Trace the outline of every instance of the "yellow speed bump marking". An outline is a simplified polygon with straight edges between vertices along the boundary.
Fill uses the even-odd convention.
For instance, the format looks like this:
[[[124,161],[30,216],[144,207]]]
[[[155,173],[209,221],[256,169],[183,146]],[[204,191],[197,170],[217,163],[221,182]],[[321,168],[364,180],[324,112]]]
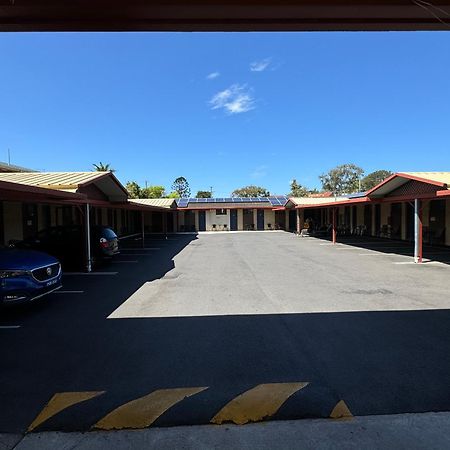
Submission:
[[[82,392],[69,392],[57,393],[52,397],[44,408],[39,414],[28,428],[28,433],[51,417],[57,414],[63,410],[78,403],[83,402],[103,394],[106,391],[86,391]]]
[[[178,388],[157,390],[143,397],[131,401],[115,409],[95,424],[93,428],[106,430],[127,428],[132,429],[145,428],[149,426],[166,411],[174,405],[184,399],[207,389],[207,387],[196,387],[192,388]]]
[[[330,418],[337,419],[346,419],[354,417],[346,404],[343,400],[340,400],[335,406],[332,411],[330,415]]]
[[[221,424],[225,422],[231,422],[240,425],[250,422],[255,422],[260,421],[275,414],[285,401],[292,395],[309,384],[308,382],[299,382],[295,383],[279,383],[261,384],[243,393],[232,400],[221,409],[210,422],[216,424]]]

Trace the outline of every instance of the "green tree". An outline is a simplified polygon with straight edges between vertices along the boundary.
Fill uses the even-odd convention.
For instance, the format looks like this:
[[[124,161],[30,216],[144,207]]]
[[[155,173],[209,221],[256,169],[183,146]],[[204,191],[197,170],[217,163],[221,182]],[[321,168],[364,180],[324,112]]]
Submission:
[[[180,198],[180,196],[178,192],[174,191],[170,193],[169,193],[166,198]]]
[[[104,164],[101,162],[97,163],[99,164],[94,164],[93,163],[94,171],[107,172],[105,171],[115,172],[115,169],[111,168],[110,165],[111,164]]]
[[[287,196],[294,197],[305,197],[309,196],[310,192],[307,188],[299,184],[298,183],[296,179],[293,179],[290,184],[290,188],[291,188],[290,192]]]
[[[385,179],[392,175],[392,172],[387,170],[378,170],[370,173],[361,180],[361,190],[366,191],[374,187],[380,183]]]
[[[126,190],[128,191],[129,197],[133,199],[142,198],[141,195],[142,194],[140,186],[134,181],[130,181],[126,183]]]
[[[324,191],[330,191],[335,195],[347,194],[357,192],[360,188],[361,178],[364,174],[364,170],[354,164],[344,164],[331,169],[330,171],[319,176]]]
[[[212,197],[212,193],[209,191],[198,191],[196,195],[196,198],[210,198]]]
[[[150,186],[145,188],[141,188],[141,198],[163,198],[166,196],[165,187],[160,185],[156,185],[154,186]]]
[[[172,191],[178,192],[179,196],[179,197],[186,198],[190,196],[191,192],[188,181],[183,177],[179,177],[174,180],[174,181],[172,185]]]
[[[263,187],[252,185],[251,185],[237,189],[234,190],[231,194],[232,197],[260,197],[258,196],[265,197],[270,196],[270,192],[266,189]]]

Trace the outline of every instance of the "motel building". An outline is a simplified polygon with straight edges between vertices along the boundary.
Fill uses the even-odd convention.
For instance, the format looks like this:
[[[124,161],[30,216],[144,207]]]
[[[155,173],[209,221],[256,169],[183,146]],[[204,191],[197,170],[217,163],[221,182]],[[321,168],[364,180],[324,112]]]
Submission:
[[[91,271],[91,260],[88,243],[91,238],[91,228],[97,225],[111,227],[119,237],[136,236],[144,237],[146,233],[166,233],[175,231],[176,215],[176,205],[172,200],[164,199],[131,201],[125,188],[111,172],[10,172],[0,170],[0,242],[4,247],[15,241],[19,241],[35,235],[38,231],[52,227],[77,225],[82,227],[86,245],[84,250],[87,270]]]
[[[25,171],[11,172],[9,166],[0,171],[0,242],[6,247],[12,242],[33,236],[42,229],[57,226],[78,225],[83,227],[86,243],[86,270],[91,270],[89,248],[91,228],[96,225],[110,226],[119,237],[138,236],[144,241],[146,233],[184,233],[282,230],[300,234],[306,220],[310,225],[310,235],[328,238],[335,242],[348,236],[356,236],[360,239],[389,239],[411,243],[416,263],[422,261],[424,247],[450,247],[450,172],[418,172],[396,173],[369,191],[335,198],[331,196],[298,198],[279,196],[242,198],[238,197],[202,199],[192,198],[166,199],[129,199],[126,189],[111,172],[39,172]]]
[[[348,235],[372,238],[382,238],[410,242],[414,247],[414,257],[416,262],[422,262],[423,246],[450,246],[450,172],[406,172],[394,174],[367,192],[336,198],[290,198],[285,206],[287,210],[297,210],[297,230],[298,234],[308,219],[312,225],[312,235],[331,235],[333,242]]]
[[[227,231],[235,231],[296,230],[296,215],[283,208],[288,199],[284,196],[274,196],[272,197],[258,197],[202,198],[181,198],[176,200],[178,213],[177,218],[177,231],[182,232]]]

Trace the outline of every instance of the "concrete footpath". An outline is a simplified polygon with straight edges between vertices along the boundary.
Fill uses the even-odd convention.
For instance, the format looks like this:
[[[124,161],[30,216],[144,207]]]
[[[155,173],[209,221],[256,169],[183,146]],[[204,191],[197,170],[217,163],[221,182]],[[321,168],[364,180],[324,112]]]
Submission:
[[[30,450],[43,449],[47,450],[144,449],[196,449],[296,449],[309,450],[342,448],[347,450],[354,449],[397,449],[450,449],[450,412],[439,413],[408,414],[358,417],[345,420],[318,419],[290,421],[273,421],[241,426],[216,426],[212,425],[159,428],[153,428],[132,431],[88,432],[79,433],[47,432],[29,434],[24,437],[17,435],[0,435],[0,450]]]

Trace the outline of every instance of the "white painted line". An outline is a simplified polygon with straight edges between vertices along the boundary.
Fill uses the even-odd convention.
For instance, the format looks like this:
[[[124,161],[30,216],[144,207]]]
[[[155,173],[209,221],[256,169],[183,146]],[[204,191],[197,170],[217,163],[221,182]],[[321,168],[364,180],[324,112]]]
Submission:
[[[110,262],[114,264],[131,263],[137,263],[140,261],[134,260],[118,260],[114,261],[112,261]]]
[[[145,250],[152,251],[159,250],[162,248],[158,247],[146,247],[142,248],[127,248],[123,250],[128,251],[141,251]],[[124,254],[122,250],[120,254]]]
[[[54,294],[82,294],[85,292],[83,291],[78,291],[62,290],[61,290],[54,291]]]
[[[12,326],[0,326],[0,329],[17,329],[21,327],[22,326],[16,325]]]
[[[74,275],[78,276],[82,276],[101,275],[116,275],[119,273],[117,272],[64,272],[63,275],[68,276],[74,276]]]

